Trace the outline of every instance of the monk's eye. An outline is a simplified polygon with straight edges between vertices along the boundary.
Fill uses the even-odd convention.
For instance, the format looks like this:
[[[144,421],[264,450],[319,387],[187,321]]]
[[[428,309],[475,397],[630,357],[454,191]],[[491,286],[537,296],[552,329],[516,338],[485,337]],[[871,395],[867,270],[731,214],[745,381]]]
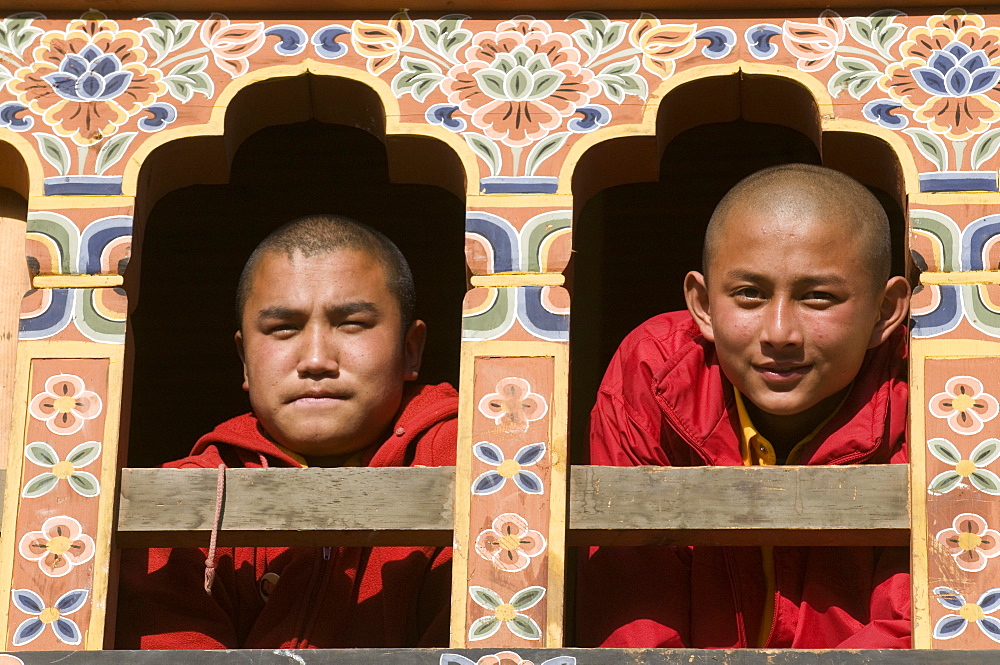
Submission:
[[[739,301],[748,302],[752,302],[762,300],[764,299],[764,294],[759,289],[752,287],[743,287],[733,291],[733,297]]]
[[[833,294],[821,291],[812,291],[804,295],[804,300],[826,303],[831,303],[839,301],[839,298]]]

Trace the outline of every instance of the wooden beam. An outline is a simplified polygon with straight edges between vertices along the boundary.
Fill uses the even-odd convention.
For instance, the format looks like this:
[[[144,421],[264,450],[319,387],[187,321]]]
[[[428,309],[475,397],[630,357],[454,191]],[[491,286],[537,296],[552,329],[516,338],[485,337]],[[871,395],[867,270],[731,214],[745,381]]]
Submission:
[[[330,545],[451,545],[453,468],[389,468],[293,469],[233,469],[226,472],[225,499],[219,545],[281,545],[285,546]],[[214,515],[217,472],[211,469],[122,469],[117,537],[120,547],[177,546],[207,546]]]
[[[580,649],[573,648],[536,649],[516,649],[520,657],[536,664],[558,657],[575,658],[570,662],[591,665],[669,665],[675,663],[690,665],[951,665],[956,662],[965,665],[991,665],[996,662],[997,651],[893,650],[775,650],[741,649],[737,650],[691,649]],[[384,665],[453,665],[474,663],[480,658],[504,649],[382,649],[155,651],[18,652],[17,656],[27,665],[232,665],[250,663],[254,665],[285,665],[298,662],[313,665],[369,665],[374,662]],[[448,656],[459,656],[468,660],[461,660]]]
[[[908,468],[904,465],[865,465],[846,467],[708,467],[686,468],[652,467],[572,467],[570,541],[575,544],[632,545],[649,544],[746,545],[773,544],[792,545],[907,545],[909,534]]]
[[[645,544],[749,545],[771,543],[794,545],[906,545],[908,533],[908,498],[906,465],[845,467],[697,468],[634,467],[630,468],[575,466],[571,470],[568,544],[638,545]],[[228,470],[220,544],[263,545],[327,545],[331,543],[358,545],[443,545],[451,543],[453,468],[385,468]],[[117,534],[120,547],[207,545],[214,510],[217,473],[213,470],[123,469]]]

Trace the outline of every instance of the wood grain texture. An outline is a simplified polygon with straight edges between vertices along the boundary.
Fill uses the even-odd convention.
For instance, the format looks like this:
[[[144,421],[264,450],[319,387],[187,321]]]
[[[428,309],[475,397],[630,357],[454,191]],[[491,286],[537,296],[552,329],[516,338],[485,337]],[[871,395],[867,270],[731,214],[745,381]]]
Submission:
[[[665,665],[677,663],[688,665],[871,665],[983,665],[996,663],[996,651],[872,650],[768,650],[746,649],[735,650],[659,649],[526,649],[516,649],[517,655],[535,664],[560,656],[568,656],[585,665]],[[446,654],[460,655],[474,663],[481,657],[497,653],[497,649],[367,649],[292,650],[155,651],[20,652],[16,655],[27,665],[211,665],[284,665],[294,662],[316,665],[369,665],[374,662],[384,665],[439,665]]]
[[[907,473],[906,466],[802,467],[756,469],[730,468],[623,468],[575,466],[571,469],[568,544],[749,544],[774,543],[802,545],[906,544],[908,536]],[[271,544],[442,545],[451,543],[453,468],[434,468],[229,470],[220,544],[263,545]],[[216,472],[212,470],[123,469],[117,533],[119,546],[206,546],[214,507]]]
[[[848,467],[710,467],[688,468],[637,467],[623,468],[574,466],[572,471],[570,533],[571,544],[593,543],[609,545],[668,544],[714,544],[745,545],[769,543],[791,545],[906,545],[909,531],[907,466],[903,465],[868,465]]]
[[[439,468],[256,469],[227,471],[225,501],[219,545],[331,545],[392,545],[451,544],[453,467]],[[135,547],[169,543],[176,546],[206,546],[214,512],[217,472],[213,469],[122,469],[117,538],[120,546]]]
[[[24,252],[26,225],[26,201],[9,190],[0,188],[0,466],[6,465],[12,420],[17,341],[20,304],[22,296],[31,286]]]

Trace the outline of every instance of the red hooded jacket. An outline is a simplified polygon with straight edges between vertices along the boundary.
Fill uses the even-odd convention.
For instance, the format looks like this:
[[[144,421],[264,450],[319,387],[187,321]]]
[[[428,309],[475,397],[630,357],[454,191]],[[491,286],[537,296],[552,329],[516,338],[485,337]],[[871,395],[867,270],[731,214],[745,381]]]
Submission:
[[[765,644],[757,645],[767,589],[760,547],[678,547],[592,548],[580,571],[577,620],[578,640],[582,646],[629,647],[907,648],[910,644],[910,604],[907,548],[889,547],[774,547],[775,600],[772,629]],[[687,311],[659,315],[642,324],[624,340],[605,374],[591,418],[591,463],[599,465],[742,466],[739,419],[732,387],[720,369],[713,344],[704,339]],[[885,343],[869,351],[844,404],[802,451],[800,464],[906,463],[907,372],[905,331],[897,330]]]
[[[127,550],[123,552],[116,647],[124,649],[304,648],[447,646],[451,548],[414,547],[332,548],[233,547],[217,549],[217,567],[211,597],[203,590],[206,550],[188,549]],[[454,465],[457,434],[457,393],[449,384],[408,388],[400,414],[382,445],[372,449],[367,467]],[[189,457],[164,465],[173,468],[215,468],[221,463],[230,468],[295,467],[301,466],[262,434],[253,413],[224,422],[197,442]]]

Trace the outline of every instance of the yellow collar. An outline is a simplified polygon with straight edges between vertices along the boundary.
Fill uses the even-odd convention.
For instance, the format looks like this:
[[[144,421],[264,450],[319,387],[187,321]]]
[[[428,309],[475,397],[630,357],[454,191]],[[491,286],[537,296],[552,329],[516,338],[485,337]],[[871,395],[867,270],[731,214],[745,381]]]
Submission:
[[[771,465],[777,464],[777,459],[773,446],[753,425],[746,409],[741,393],[734,387],[735,398],[741,429],[740,447],[744,466]],[[843,404],[843,399],[841,404],[813,430],[795,445],[783,464],[795,464],[797,459],[805,445],[829,422]]]
[[[310,468],[307,460],[301,455],[275,442],[275,446],[286,455],[294,460],[303,468]],[[362,450],[351,455],[342,461],[339,465],[341,467],[359,467],[364,465],[362,463],[364,450]]]

